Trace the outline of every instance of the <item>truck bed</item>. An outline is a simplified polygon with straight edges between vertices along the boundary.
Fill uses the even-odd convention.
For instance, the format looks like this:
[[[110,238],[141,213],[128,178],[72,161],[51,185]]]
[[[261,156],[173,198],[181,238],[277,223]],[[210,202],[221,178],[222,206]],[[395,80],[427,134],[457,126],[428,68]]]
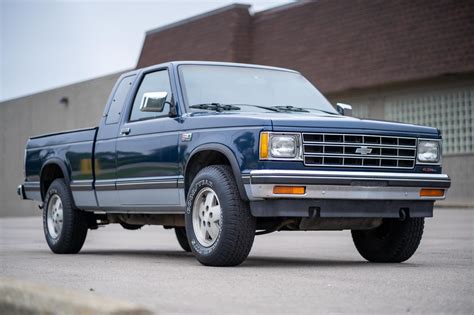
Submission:
[[[40,201],[43,192],[40,184],[42,171],[49,165],[56,168],[59,165],[66,181],[70,183],[71,187],[80,186],[79,192],[73,191],[74,199],[78,205],[95,203],[95,198],[93,195],[94,165],[93,160],[94,142],[98,127],[82,129],[41,135],[30,138],[27,143],[25,157],[25,191],[26,197]],[[56,162],[56,166],[52,165]]]
[[[98,127],[90,127],[92,128],[87,128],[71,130],[45,134],[32,137],[29,140],[26,148],[27,150],[35,148],[39,148],[49,146],[68,144],[93,140]]]

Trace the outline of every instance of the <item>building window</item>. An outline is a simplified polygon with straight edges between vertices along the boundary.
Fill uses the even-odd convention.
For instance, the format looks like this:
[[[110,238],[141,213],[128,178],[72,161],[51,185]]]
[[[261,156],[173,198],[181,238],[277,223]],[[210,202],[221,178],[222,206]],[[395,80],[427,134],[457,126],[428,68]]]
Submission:
[[[351,104],[353,108],[353,115],[354,117],[363,118],[370,118],[369,113],[369,106],[366,104],[354,104],[350,102],[348,103]]]
[[[474,132],[473,127],[474,87],[463,88],[426,92],[399,97],[391,97],[386,100],[384,109],[386,119],[390,120],[429,126],[435,127],[440,129],[444,140],[443,145],[443,150],[444,154],[451,154],[474,153],[474,148],[473,144]]]

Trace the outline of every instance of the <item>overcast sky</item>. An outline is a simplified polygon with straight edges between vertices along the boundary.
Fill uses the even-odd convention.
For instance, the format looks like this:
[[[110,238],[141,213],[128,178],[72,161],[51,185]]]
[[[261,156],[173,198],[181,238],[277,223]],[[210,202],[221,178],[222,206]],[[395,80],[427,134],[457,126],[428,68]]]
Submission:
[[[0,0],[0,101],[14,98],[124,70],[134,68],[137,62],[146,31],[236,2],[252,4],[252,11],[259,11],[291,2],[287,0],[245,0],[241,1],[211,0],[109,1],[111,0],[93,1]]]

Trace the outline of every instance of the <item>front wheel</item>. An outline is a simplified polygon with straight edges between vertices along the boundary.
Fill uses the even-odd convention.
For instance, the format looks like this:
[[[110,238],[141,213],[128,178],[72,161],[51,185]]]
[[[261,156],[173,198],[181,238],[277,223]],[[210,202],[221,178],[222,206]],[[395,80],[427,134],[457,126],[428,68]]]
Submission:
[[[233,266],[241,264],[247,257],[251,249],[254,240],[256,224],[256,219],[251,214],[248,204],[241,199],[233,174],[229,166],[221,165],[213,165],[202,169],[195,177],[189,189],[187,196],[187,203],[185,219],[186,223],[186,231],[189,243],[194,254],[200,263],[210,266]]]
[[[45,206],[43,212],[43,224],[45,237],[50,248],[54,253],[65,254],[78,253],[82,247],[86,238],[88,229],[88,225],[86,213],[74,208],[70,191],[63,179],[56,179],[51,184],[45,196]]]
[[[398,219],[384,219],[383,223],[377,228],[370,230],[353,230],[352,235],[354,243],[359,253],[366,259],[371,262],[394,263],[399,263],[408,260],[416,251],[421,241],[424,227],[424,218],[408,218],[402,221]]]

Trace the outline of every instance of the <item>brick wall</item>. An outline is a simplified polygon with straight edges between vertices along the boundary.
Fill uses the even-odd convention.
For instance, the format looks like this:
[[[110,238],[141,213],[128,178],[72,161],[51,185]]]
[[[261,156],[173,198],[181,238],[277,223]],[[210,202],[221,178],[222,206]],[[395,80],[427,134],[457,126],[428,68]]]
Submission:
[[[292,68],[302,72],[324,92],[335,92],[440,76],[447,74],[474,72],[474,1],[466,0],[400,0],[396,1],[372,0],[321,0],[300,2],[249,15],[248,6],[233,5],[147,34],[138,66],[141,67],[171,60],[204,60],[246,62]]]
[[[180,23],[152,31],[147,33],[137,67],[139,68],[173,60],[194,60],[217,61],[240,62],[248,62],[250,16],[249,11],[249,6],[245,5],[231,5],[203,15],[192,18],[184,23]]]
[[[458,73],[474,70],[474,1],[457,0],[447,1],[420,0],[416,1],[408,0],[387,1],[373,0],[349,1],[321,0],[293,6],[286,9],[257,13],[253,19],[253,33],[252,62],[294,68],[300,70],[324,92],[331,92],[438,76],[448,73]]]

